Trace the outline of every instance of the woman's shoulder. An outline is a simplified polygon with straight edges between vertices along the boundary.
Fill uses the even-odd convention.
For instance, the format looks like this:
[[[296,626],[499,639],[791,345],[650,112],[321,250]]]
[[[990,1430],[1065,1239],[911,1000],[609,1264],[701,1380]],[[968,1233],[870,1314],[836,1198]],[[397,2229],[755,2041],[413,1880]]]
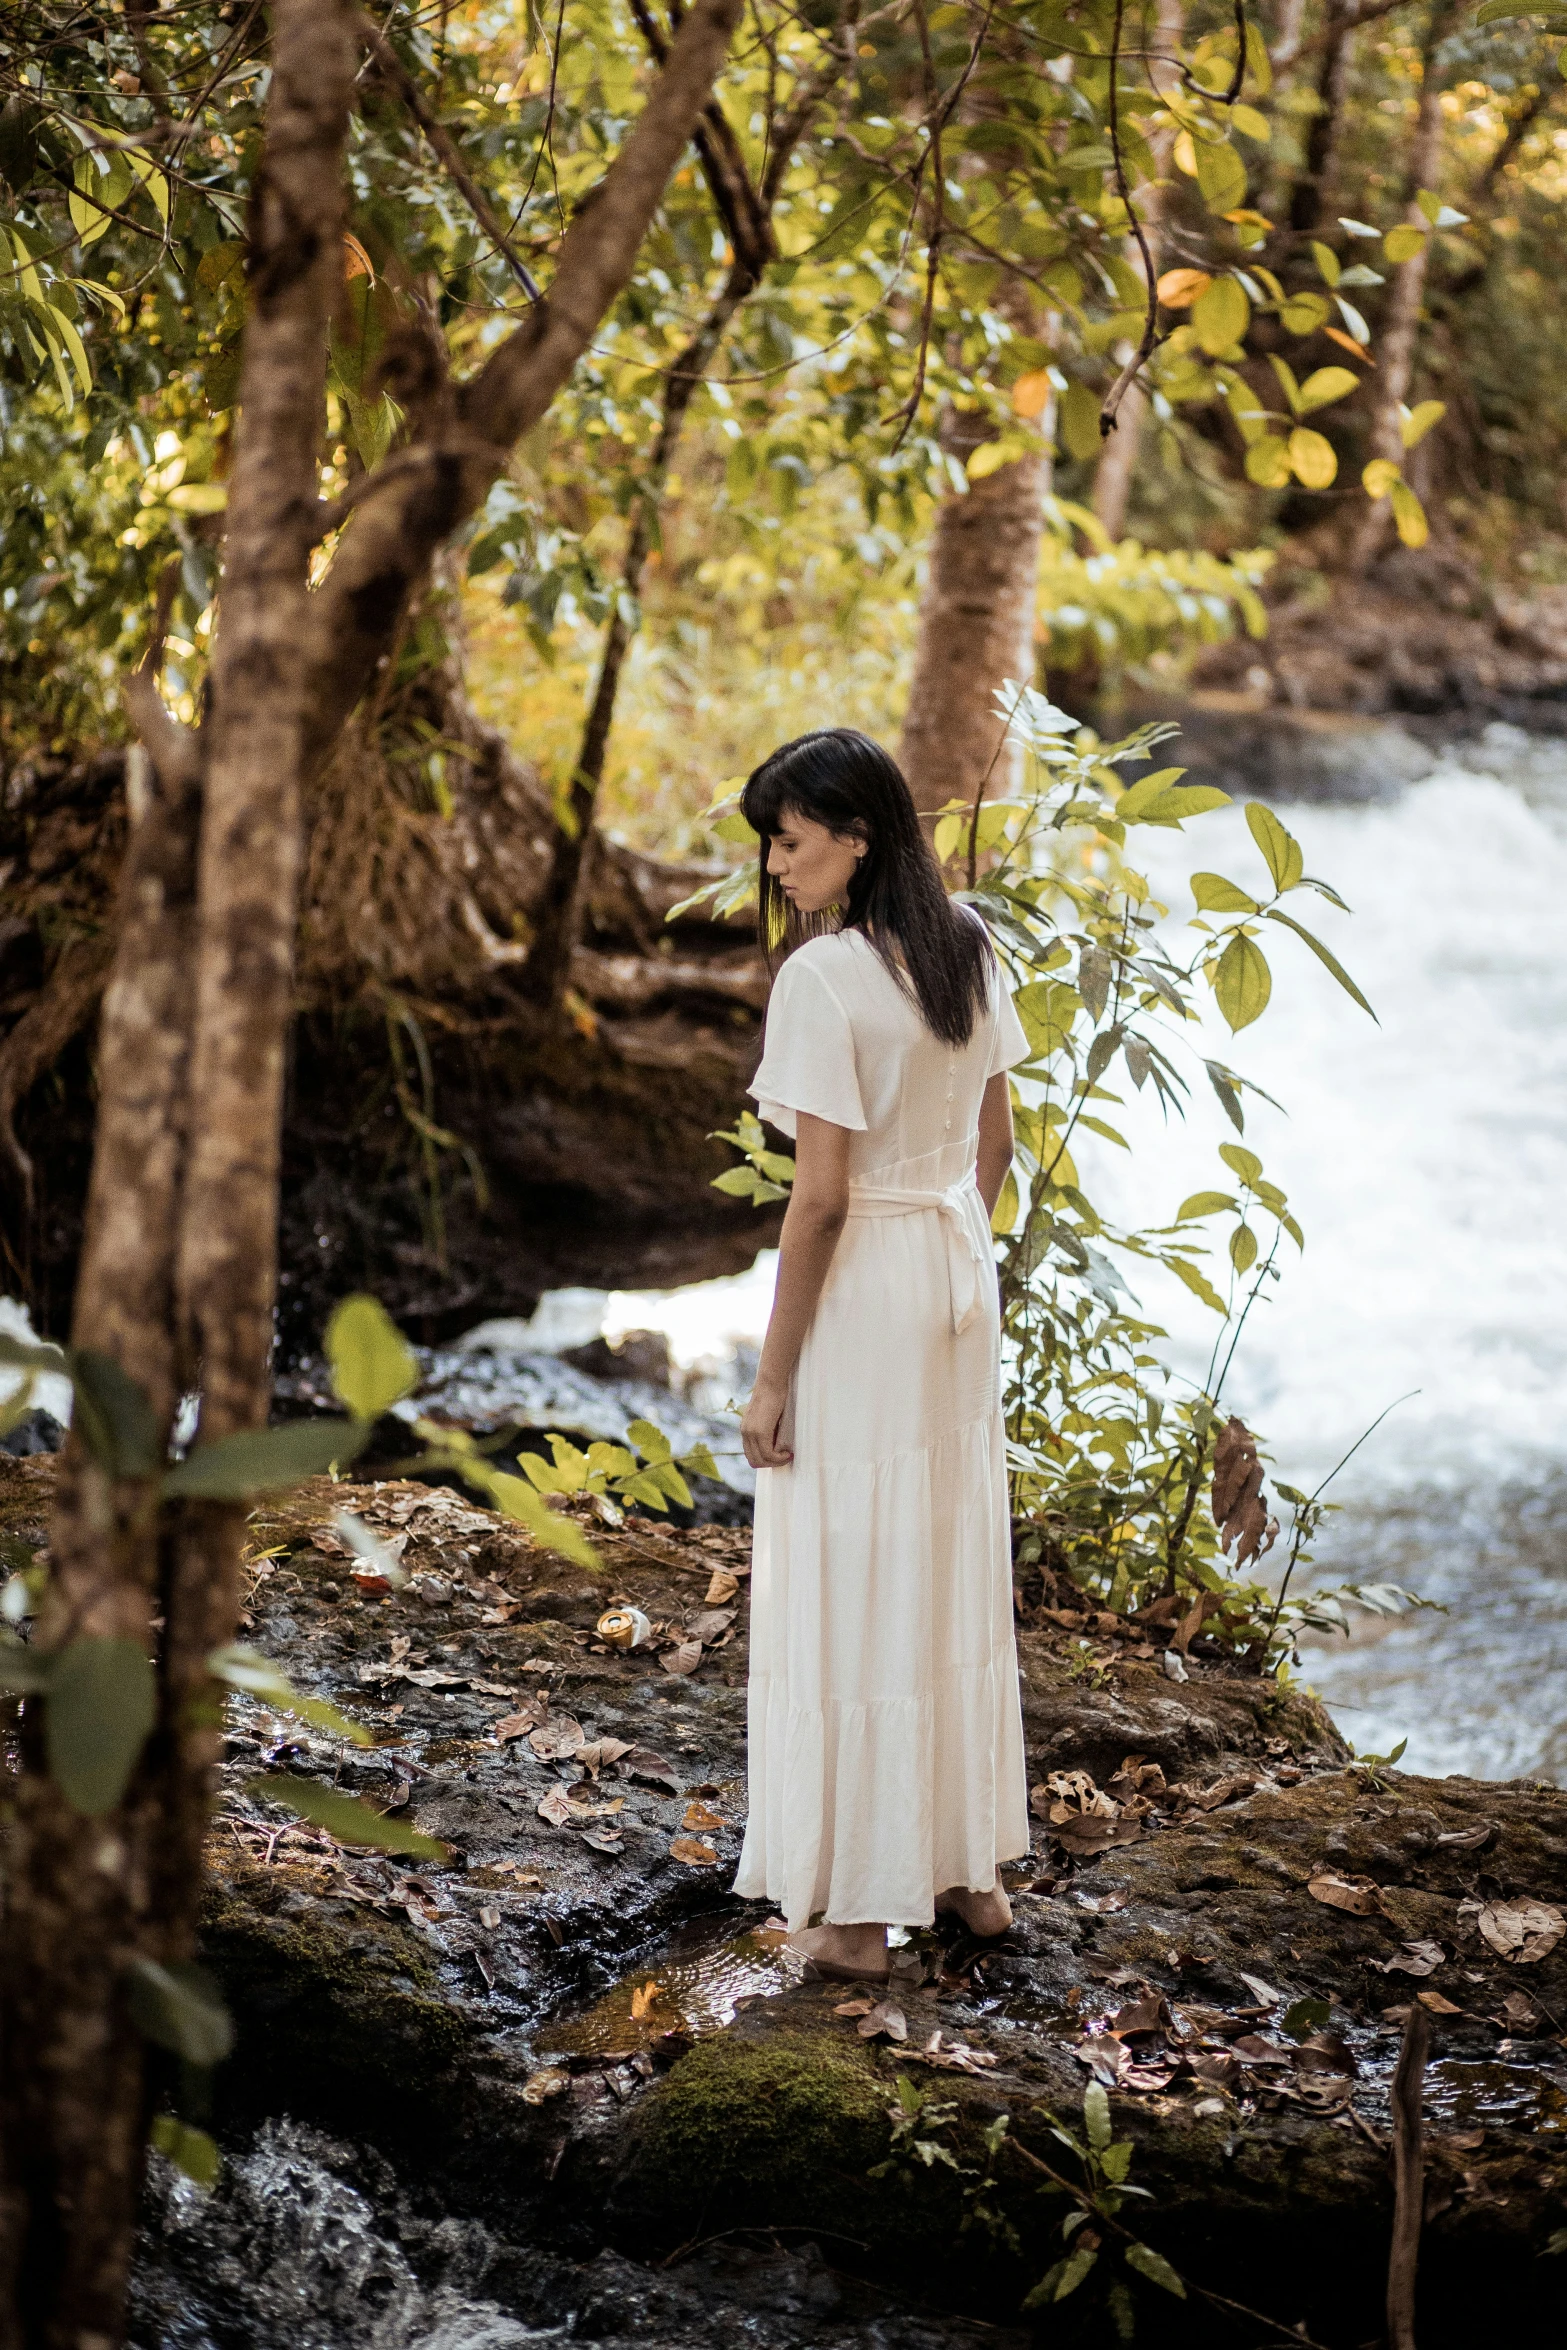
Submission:
[[[861,950],[869,946],[859,933],[845,931],[825,934],[808,939],[792,951],[779,974],[780,981],[792,973],[808,973],[831,986],[847,977],[857,967]]]

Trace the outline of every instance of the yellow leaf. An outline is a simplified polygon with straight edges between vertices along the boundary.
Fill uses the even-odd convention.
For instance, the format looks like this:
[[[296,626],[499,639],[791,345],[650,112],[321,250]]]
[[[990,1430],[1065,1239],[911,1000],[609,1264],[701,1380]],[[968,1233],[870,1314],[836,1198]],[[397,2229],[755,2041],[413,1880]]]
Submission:
[[[1366,367],[1375,367],[1376,363],[1369,353],[1350,336],[1338,327],[1326,326],[1322,330],[1328,338],[1334,341],[1356,358]]]
[[[376,274],[369,255],[360,240],[350,232],[344,232],[343,241],[345,253],[344,271],[345,281],[362,275],[368,278],[372,287],[376,281]]]
[[[1213,356],[1229,350],[1244,337],[1250,321],[1250,304],[1244,289],[1234,277],[1226,276],[1214,280],[1192,304],[1192,324],[1201,347]]]
[[[1205,144],[1198,149],[1196,157],[1198,185],[1210,211],[1222,214],[1244,203],[1247,187],[1246,167],[1238,152],[1227,142],[1220,144]]]
[[[1036,370],[1019,377],[1012,387],[1011,404],[1015,414],[1029,420],[1038,419],[1049,405],[1053,389],[1052,379],[1048,370]]]
[[[1418,548],[1425,544],[1429,535],[1429,524],[1420,500],[1403,480],[1399,479],[1391,487],[1391,503],[1397,533],[1404,546]]]
[[[1324,327],[1330,314],[1326,299],[1314,293],[1304,292],[1292,296],[1282,305],[1279,313],[1281,321],[1289,332],[1298,336],[1308,335]]]
[[[1245,470],[1248,479],[1264,488],[1280,488],[1286,485],[1290,477],[1290,457],[1288,445],[1278,436],[1269,434],[1253,441],[1246,451]]]
[[[1350,370],[1341,366],[1328,366],[1313,371],[1298,388],[1302,413],[1307,413],[1345,397],[1356,389],[1360,379]]]
[[[1177,268],[1165,272],[1159,277],[1156,288],[1158,299],[1163,307],[1173,310],[1188,308],[1213,282],[1211,274],[1196,268]]]
[[[1004,444],[998,441],[989,441],[981,444],[973,453],[968,461],[966,469],[970,481],[981,480],[996,472],[1013,459],[1015,452],[1008,451]]]
[[[1183,129],[1178,135],[1173,145],[1172,156],[1177,168],[1187,176],[1196,178],[1198,169],[1194,142],[1190,131]]]
[[[418,1379],[419,1365],[411,1347],[378,1300],[361,1292],[342,1301],[334,1311],[327,1330],[325,1344],[335,1394],[356,1419],[373,1421],[409,1392]]]
[[[1394,265],[1405,264],[1422,251],[1427,242],[1427,231],[1406,223],[1390,230],[1384,238],[1384,252],[1387,260]]]
[[[1362,478],[1363,485],[1369,495],[1375,500],[1387,495],[1395,483],[1401,481],[1401,470],[1394,461],[1383,458],[1370,460],[1363,469]]]
[[[1271,993],[1271,974],[1266,960],[1253,941],[1238,932],[1230,939],[1213,976],[1218,1005],[1233,1033],[1255,1021],[1266,1007]]]
[[[1254,142],[1268,144],[1271,137],[1271,129],[1266,117],[1247,103],[1237,103],[1230,108],[1230,120],[1232,127]]]
[[[1421,402],[1401,419],[1400,432],[1404,449],[1412,449],[1446,415],[1446,402],[1434,399]]]
[[[1297,427],[1290,435],[1288,446],[1289,462],[1297,477],[1305,487],[1319,490],[1328,487],[1336,477],[1339,462],[1332,446],[1323,435],[1307,428]]]
[[[1019,1195],[1015,1174],[1009,1170],[991,1217],[991,1231],[999,1237],[1009,1234],[1016,1222],[1019,1205]]]

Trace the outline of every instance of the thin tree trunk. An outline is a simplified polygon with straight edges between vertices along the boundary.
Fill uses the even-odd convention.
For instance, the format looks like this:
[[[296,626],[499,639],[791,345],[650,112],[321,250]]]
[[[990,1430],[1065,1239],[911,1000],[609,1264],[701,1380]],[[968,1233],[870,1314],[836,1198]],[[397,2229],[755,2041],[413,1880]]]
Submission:
[[[352,0],[275,0],[273,70],[251,225],[251,291],[210,721],[198,740],[171,726],[143,677],[146,729],[159,750],[159,793],[137,827],[126,869],[123,931],[103,1016],[103,1091],[75,1328],[78,1341],[112,1357],[143,1389],[165,1442],[182,1375],[174,1293],[182,1286],[207,1388],[208,1433],[263,1418],[276,1210],[276,1139],[298,856],[297,793],[307,669],[307,569],[315,513],[328,325],[341,275],[341,161],[357,58]],[[113,1479],[73,1434],[51,1537],[53,1572],[41,1646],[84,1635],[122,1638],[150,1651],[155,1609],[163,1614],[157,1724],[121,1802],[102,1819],[77,1814],[47,1775],[32,1724],[18,1792],[3,1960],[6,2108],[1,2339],[9,2350],[85,2350],[119,2340],[144,2137],[142,2045],[125,2012],[127,1961],[184,1957],[192,1948],[214,1731],[199,1720],[209,1649],[234,1633],[237,1529],[216,1512],[158,1540],[155,1492],[142,1474]],[[174,1236],[195,1220],[196,1243],[179,1266]],[[195,842],[199,771],[207,769],[200,849]],[[193,1124],[195,1161],[181,1168]]]
[[[1308,133],[1304,166],[1290,196],[1289,227],[1299,234],[1308,234],[1316,229],[1328,210],[1336,176],[1348,86],[1351,40],[1359,16],[1355,0],[1330,0],[1325,19],[1316,91],[1319,103]]]
[[[1124,534],[1148,404],[1147,394],[1141,379],[1129,386],[1116,413],[1116,430],[1106,437],[1095,473],[1092,504],[1095,513],[1113,540]],[[1138,207],[1155,274],[1159,275],[1165,190],[1164,183],[1177,130],[1173,121],[1150,142],[1156,176],[1138,192]],[[1153,45],[1161,57],[1178,55],[1184,28],[1184,0],[1158,0]],[[1137,269],[1143,265],[1137,238],[1127,237],[1125,257]],[[1130,346],[1121,346],[1117,364],[1123,367],[1133,354]]]
[[[1371,382],[1372,417],[1369,454],[1402,466],[1404,459],[1400,412],[1413,380],[1432,237],[1430,225],[1414,200],[1417,190],[1434,188],[1441,167],[1443,123],[1436,63],[1437,52],[1456,11],[1451,0],[1434,0],[1423,45],[1421,90],[1409,154],[1407,220],[1426,233],[1412,258],[1396,266],[1377,348],[1378,368]],[[1390,529],[1390,500],[1383,498],[1368,504],[1354,537],[1349,569],[1362,573],[1376,557]]]

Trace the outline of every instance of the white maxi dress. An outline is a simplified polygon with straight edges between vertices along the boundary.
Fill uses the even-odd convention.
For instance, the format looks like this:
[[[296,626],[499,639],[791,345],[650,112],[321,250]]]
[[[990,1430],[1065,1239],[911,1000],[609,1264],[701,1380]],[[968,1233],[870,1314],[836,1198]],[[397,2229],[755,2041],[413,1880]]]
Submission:
[[[975,1183],[979,1109],[988,1077],[1027,1058],[1028,1046],[998,968],[988,1007],[963,1048],[938,1040],[860,932],[810,940],[787,960],[771,993],[763,1059],[751,1089],[766,1120],[792,1137],[801,1111],[850,1129],[850,1211],[796,1368],[784,1430],[794,1463],[758,1473],[752,1589],[748,1822],[735,1891],[774,1902],[794,1930],[810,1922],[929,1925],[935,1892],[954,1886],[990,1891],[1000,1861],[1027,1853],[1030,1834],[1015,1641],[999,1371],[999,1303],[988,1220]]]

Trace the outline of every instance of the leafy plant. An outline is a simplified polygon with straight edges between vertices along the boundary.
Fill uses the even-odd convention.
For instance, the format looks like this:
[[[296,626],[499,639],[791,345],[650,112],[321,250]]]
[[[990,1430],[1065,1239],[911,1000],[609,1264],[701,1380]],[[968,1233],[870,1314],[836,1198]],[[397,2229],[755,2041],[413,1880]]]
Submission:
[[[1061,2222],[1062,2253],[1023,2301],[1024,2311],[1043,2310],[1068,2298],[1085,2284],[1108,2250],[1107,2237],[1116,2237],[1127,2269],[1178,2298],[1186,2298],[1186,2282],[1162,2255],[1131,2234],[1119,2217],[1129,2198],[1148,2198],[1148,2191],[1127,2183],[1134,2149],[1130,2141],[1115,2141],[1108,2095],[1102,2084],[1094,2082],[1085,2093],[1081,2135],[1046,2110],[1045,2117],[1051,2136],[1075,2158],[1081,2174],[1079,2183],[1064,2179],[1044,2165],[1052,2190],[1072,2195],[1075,2207]],[[1132,2339],[1136,2307],[1125,2279],[1115,2274],[1106,2282],[1106,2308],[1121,2340]]]
[[[530,1452],[519,1456],[525,1473],[540,1493],[611,1495],[623,1505],[639,1504],[665,1514],[671,1502],[689,1509],[693,1499],[685,1476],[698,1475],[716,1480],[720,1474],[709,1447],[701,1442],[677,1458],[667,1435],[651,1422],[641,1418],[629,1424],[628,1435],[637,1451],[599,1439],[583,1451],[558,1432],[549,1432],[552,1463]]]

